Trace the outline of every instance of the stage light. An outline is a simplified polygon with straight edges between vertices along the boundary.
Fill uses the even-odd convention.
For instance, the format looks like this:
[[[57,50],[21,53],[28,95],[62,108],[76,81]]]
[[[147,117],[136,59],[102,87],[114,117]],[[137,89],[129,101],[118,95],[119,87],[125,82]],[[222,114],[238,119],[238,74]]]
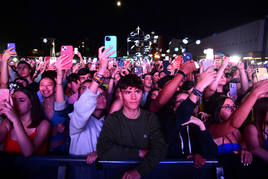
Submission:
[[[155,34],[154,39],[158,39],[160,37],[156,35]]]
[[[43,38],[43,43],[47,43],[48,42],[47,38]]]
[[[186,51],[186,50],[187,49],[183,48],[181,49],[182,53]]]
[[[162,58],[163,57],[167,56],[165,54],[161,54]]]
[[[121,1],[117,1],[116,3],[117,7],[121,7],[122,3]]]
[[[254,64],[254,60],[253,61],[252,59],[251,64]]]
[[[168,53],[170,53],[170,49],[169,49],[165,51]]]
[[[237,64],[240,60],[242,58],[239,56],[234,55],[236,56],[231,56],[230,58],[230,62]]]
[[[155,55],[154,53],[154,58],[156,59],[160,59],[160,55],[156,53]]]
[[[178,52],[179,50],[178,46],[177,48],[176,46],[174,49],[175,52]]]
[[[184,44],[188,44],[188,40],[187,39],[183,39],[182,41]]]
[[[201,40],[196,40],[196,44],[199,45],[201,42]]]

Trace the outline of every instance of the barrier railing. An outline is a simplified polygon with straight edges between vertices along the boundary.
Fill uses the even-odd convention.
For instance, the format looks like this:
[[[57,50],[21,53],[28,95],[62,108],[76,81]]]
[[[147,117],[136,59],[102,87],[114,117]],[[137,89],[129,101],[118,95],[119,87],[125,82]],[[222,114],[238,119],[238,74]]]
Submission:
[[[5,153],[0,153],[0,163],[1,175],[7,174],[8,178],[36,178],[40,179],[44,178],[55,179],[53,178],[62,179],[84,178],[91,179],[101,179],[120,178],[123,176],[124,172],[135,167],[141,161],[99,161],[90,165],[86,164],[86,158],[77,156],[33,156],[26,158],[20,155],[13,155]],[[190,178],[203,178],[207,179],[214,178],[220,179],[224,178],[223,170],[217,160],[207,160],[205,165],[200,168],[194,168],[192,160],[165,160],[160,162],[151,173],[142,178]]]

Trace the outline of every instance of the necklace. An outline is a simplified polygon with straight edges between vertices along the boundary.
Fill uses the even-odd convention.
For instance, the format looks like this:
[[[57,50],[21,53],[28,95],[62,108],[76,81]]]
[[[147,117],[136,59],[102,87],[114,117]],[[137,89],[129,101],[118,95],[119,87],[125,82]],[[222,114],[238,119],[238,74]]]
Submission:
[[[140,107],[138,111],[134,116],[130,116],[128,115],[124,112],[124,108],[123,110],[123,113],[127,118],[132,119],[137,119],[140,115]]]

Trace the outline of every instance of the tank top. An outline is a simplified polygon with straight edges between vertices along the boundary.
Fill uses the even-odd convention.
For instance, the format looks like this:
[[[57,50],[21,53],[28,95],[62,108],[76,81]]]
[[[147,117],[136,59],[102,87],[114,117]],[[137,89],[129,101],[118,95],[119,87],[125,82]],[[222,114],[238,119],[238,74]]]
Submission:
[[[6,139],[4,147],[4,151],[6,152],[18,154],[22,154],[19,144],[17,141],[12,139],[10,135],[10,134],[11,129],[8,133],[7,139]],[[45,155],[47,150],[47,142],[41,146],[35,153],[35,154],[40,155]],[[29,137],[32,142],[34,138],[37,132],[36,133],[36,128],[33,133],[29,136],[27,137]]]

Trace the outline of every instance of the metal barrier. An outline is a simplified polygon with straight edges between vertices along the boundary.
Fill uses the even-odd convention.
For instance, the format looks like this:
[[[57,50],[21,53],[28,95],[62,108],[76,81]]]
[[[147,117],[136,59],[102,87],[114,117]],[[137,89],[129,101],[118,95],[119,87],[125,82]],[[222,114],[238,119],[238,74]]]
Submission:
[[[86,158],[77,156],[33,156],[26,158],[20,155],[12,155],[5,153],[0,153],[0,162],[1,176],[9,176],[6,178],[36,178],[40,179],[45,178],[54,179],[71,179],[75,178],[100,179],[120,178],[123,176],[124,172],[136,166],[141,161],[98,161],[91,165],[86,164]],[[214,178],[220,179],[224,178],[223,169],[219,165],[217,160],[208,160],[205,165],[200,168],[194,168],[192,160],[166,160],[160,162],[151,173],[141,178],[191,178],[203,178],[207,179]]]

